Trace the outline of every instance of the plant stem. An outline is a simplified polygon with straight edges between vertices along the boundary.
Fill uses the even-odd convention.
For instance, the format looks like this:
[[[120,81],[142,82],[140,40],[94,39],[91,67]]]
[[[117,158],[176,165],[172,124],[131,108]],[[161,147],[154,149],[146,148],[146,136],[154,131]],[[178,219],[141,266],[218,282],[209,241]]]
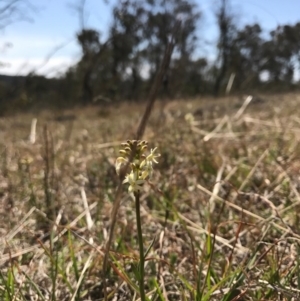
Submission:
[[[140,257],[139,272],[140,276],[139,281],[139,285],[141,301],[146,301],[145,291],[144,286],[144,262],[145,260],[144,255],[143,240],[141,224],[140,211],[140,196],[139,192],[134,192],[135,199],[136,215],[136,219],[138,236],[138,240]]]

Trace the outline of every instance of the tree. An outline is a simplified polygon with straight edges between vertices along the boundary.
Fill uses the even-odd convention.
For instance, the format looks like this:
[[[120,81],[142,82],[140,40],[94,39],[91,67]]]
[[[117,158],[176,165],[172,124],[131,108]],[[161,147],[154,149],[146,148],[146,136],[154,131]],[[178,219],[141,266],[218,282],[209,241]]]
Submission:
[[[216,12],[216,16],[219,30],[218,53],[217,63],[219,66],[219,71],[216,77],[214,88],[214,92],[215,96],[219,96],[221,86],[224,80],[229,67],[229,62],[231,55],[233,40],[235,36],[236,32],[236,27],[234,23],[234,19],[232,14],[230,14],[229,9],[229,0],[220,0],[220,5]]]
[[[259,84],[262,65],[262,46],[265,41],[261,36],[262,30],[258,23],[251,25],[247,25],[242,29],[238,30],[232,42],[231,49],[231,54],[229,62],[229,66],[230,72],[235,73],[235,88],[238,90],[254,88]]]
[[[263,48],[263,53],[264,63],[262,68],[268,72],[269,76],[269,81],[277,84],[281,83],[285,85],[289,85],[293,83],[294,77],[294,72],[297,65],[300,61],[300,23],[296,23],[294,26],[290,25],[279,26],[274,30],[270,32],[270,40],[264,43]]]
[[[87,29],[81,30],[77,36],[78,42],[82,49],[82,57],[78,65],[77,71],[81,74],[83,95],[86,104],[94,98],[98,91],[111,99],[123,98],[134,99],[139,98],[145,86],[145,82],[151,82],[153,76],[157,72],[169,40],[173,33],[176,22],[181,19],[182,27],[176,38],[176,49],[175,53],[176,61],[176,78],[171,79],[181,83],[176,88],[182,87],[191,56],[195,48],[196,36],[195,32],[198,19],[200,15],[196,9],[196,5],[189,1],[183,0],[171,0],[166,4],[157,0],[153,1],[147,0],[128,0],[118,2],[113,9],[112,24],[109,29],[109,35],[105,43],[101,42],[100,35],[95,30]],[[150,80],[144,79],[141,73],[149,66]]]
[[[87,104],[92,102],[94,97],[94,93],[91,81],[95,65],[99,57],[100,53],[102,49],[100,43],[99,37],[99,33],[95,30],[91,29],[83,29],[77,35],[77,39],[82,49],[83,54],[81,60],[78,65],[77,71],[81,75],[82,81],[82,94],[81,96],[83,103]]]
[[[110,29],[111,49],[112,61],[111,68],[112,82],[111,86],[112,90],[116,91],[121,82],[125,82],[129,83],[124,94],[129,98],[136,97],[138,86],[141,82],[140,70],[141,66],[140,49],[143,40],[144,30],[145,10],[143,7],[142,2],[138,1],[121,1],[113,8],[113,23]]]
[[[176,37],[176,47],[174,56],[179,57],[183,67],[195,50],[197,38],[196,33],[197,24],[201,16],[196,5],[193,1],[179,0],[172,0],[166,1],[154,0],[152,1],[147,1],[150,5],[150,6],[147,12],[148,16],[145,28],[145,38],[147,42],[147,46],[144,52],[145,58],[150,66],[150,76],[153,76],[157,72],[165,49],[170,37],[173,33],[176,22],[181,21],[181,28]]]

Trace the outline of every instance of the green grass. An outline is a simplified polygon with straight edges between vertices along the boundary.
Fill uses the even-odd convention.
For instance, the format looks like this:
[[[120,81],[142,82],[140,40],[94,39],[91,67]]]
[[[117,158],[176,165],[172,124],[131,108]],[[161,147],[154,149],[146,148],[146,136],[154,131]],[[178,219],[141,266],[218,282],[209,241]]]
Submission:
[[[299,260],[300,222],[300,187],[299,183],[300,155],[300,96],[291,94],[278,96],[265,96],[269,100],[262,104],[251,104],[238,119],[233,118],[239,108],[234,106],[235,98],[219,100],[227,108],[216,115],[206,109],[213,110],[213,105],[207,106],[207,100],[174,101],[167,105],[162,115],[158,104],[151,117],[144,137],[149,143],[149,148],[157,147],[161,155],[155,168],[153,177],[140,196],[141,218],[145,257],[145,294],[147,300],[195,300],[199,301],[218,300],[226,301],[245,300],[300,300]],[[119,179],[113,168],[122,142],[133,138],[143,109],[142,105],[125,104],[117,108],[105,108],[107,115],[101,114],[101,108],[90,108],[72,111],[78,117],[73,121],[56,122],[54,112],[42,112],[37,115],[25,114],[0,119],[0,232],[0,301],[51,300],[95,301],[104,299],[102,265],[110,224],[110,216]],[[109,300],[140,300],[139,271],[140,257],[134,200],[128,194],[125,187],[116,225],[108,270],[105,276]],[[27,142],[31,120],[38,117],[36,143],[32,145]],[[196,117],[191,124],[184,119],[185,114],[195,112],[200,106],[204,109],[204,117]]]

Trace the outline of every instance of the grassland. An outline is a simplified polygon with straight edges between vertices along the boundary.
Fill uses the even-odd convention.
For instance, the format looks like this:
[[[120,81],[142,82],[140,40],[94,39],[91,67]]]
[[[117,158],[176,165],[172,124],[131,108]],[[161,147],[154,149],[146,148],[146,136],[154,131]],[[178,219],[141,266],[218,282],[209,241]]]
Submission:
[[[150,183],[146,183],[141,198],[142,229],[145,249],[151,246],[145,260],[145,289],[148,300],[220,300],[224,301],[247,300],[300,300],[299,260],[300,256],[300,194],[299,168],[300,164],[300,94],[264,96],[264,101],[253,101],[241,111],[243,102],[240,98],[180,100],[164,104],[158,102],[150,118],[144,137],[151,147],[157,147],[161,155]],[[0,198],[0,300],[58,300],[104,300],[102,267],[105,245],[110,227],[110,214],[119,180],[114,165],[122,142],[133,137],[144,109],[142,105],[126,103],[115,107],[76,109],[63,112],[42,112],[38,114],[21,114],[0,118]],[[110,254],[110,268],[105,276],[109,300],[139,300],[137,268],[139,261],[134,203],[125,186]],[[34,145],[28,141],[31,120],[37,118],[37,136]]]

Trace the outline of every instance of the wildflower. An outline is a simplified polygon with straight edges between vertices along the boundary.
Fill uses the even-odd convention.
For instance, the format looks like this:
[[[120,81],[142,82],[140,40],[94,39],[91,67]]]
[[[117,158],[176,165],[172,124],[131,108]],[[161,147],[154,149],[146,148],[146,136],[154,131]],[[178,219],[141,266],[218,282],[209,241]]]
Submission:
[[[124,179],[123,184],[125,183],[129,183],[129,186],[128,191],[130,192],[134,192],[142,190],[142,186],[140,185],[143,185],[145,181],[144,180],[139,178],[135,172],[131,172],[131,173],[126,175],[125,180]]]
[[[151,149],[149,155],[146,155],[147,146],[149,142],[145,141],[130,140],[123,144],[122,143],[123,148],[120,152],[121,156],[117,158],[115,166],[118,175],[120,175],[123,167],[127,164],[130,159],[133,151],[134,152],[134,156],[130,165],[129,166],[129,172],[125,177],[124,183],[129,183],[129,188],[127,189],[131,192],[136,192],[142,190],[142,186],[146,179],[150,178],[153,172],[153,163],[159,163],[156,159],[161,155],[156,153],[157,148]]]
[[[155,149],[151,149],[150,153],[146,158],[145,160],[152,163],[152,162],[157,163],[159,162],[155,159],[161,156],[159,155],[161,154],[155,154],[155,152],[157,149],[157,147],[153,148]]]

